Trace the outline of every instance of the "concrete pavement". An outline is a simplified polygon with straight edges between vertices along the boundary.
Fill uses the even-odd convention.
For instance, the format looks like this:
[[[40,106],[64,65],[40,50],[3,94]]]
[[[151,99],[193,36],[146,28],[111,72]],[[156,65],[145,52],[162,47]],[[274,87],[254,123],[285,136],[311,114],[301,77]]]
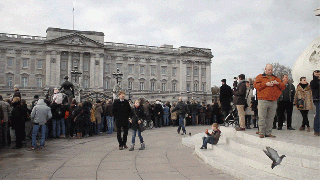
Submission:
[[[80,139],[70,139],[66,138],[49,140],[47,141],[44,149],[30,150],[29,146],[18,150],[6,149],[0,151],[0,178],[3,179],[234,179],[233,177],[209,166],[202,161],[194,152],[194,148],[185,147],[181,143],[182,135],[177,134],[176,127],[164,127],[157,129],[147,130],[142,133],[146,146],[146,150],[138,150],[139,146],[139,138],[136,136],[136,150],[132,151],[124,150],[118,150],[118,144],[116,138],[116,133],[109,135],[103,135]],[[194,126],[192,127],[187,127],[187,132],[194,134],[202,132],[210,126]],[[127,145],[130,146],[131,138],[131,131],[129,131],[128,141]]]

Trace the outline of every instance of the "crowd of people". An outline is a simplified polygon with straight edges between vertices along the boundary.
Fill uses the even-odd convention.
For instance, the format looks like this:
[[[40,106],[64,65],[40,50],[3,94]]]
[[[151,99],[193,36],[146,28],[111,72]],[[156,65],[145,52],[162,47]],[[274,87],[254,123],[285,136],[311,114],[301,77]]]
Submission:
[[[275,137],[272,133],[272,129],[282,130],[285,121],[286,123],[287,130],[295,130],[292,126],[292,116],[293,108],[296,107],[300,112],[302,116],[300,131],[307,130],[309,133],[311,130],[308,118],[308,112],[313,109],[312,102],[316,108],[314,120],[314,135],[319,137],[319,96],[320,70],[313,71],[313,78],[309,84],[306,77],[301,77],[299,83],[296,88],[293,84],[289,82],[289,78],[287,74],[283,75],[282,79],[273,75],[273,67],[271,64],[267,64],[264,73],[259,75],[253,80],[245,81],[245,74],[240,74],[237,78],[236,76],[232,88],[226,84],[226,80],[222,79],[222,85],[220,89],[220,99],[223,117],[226,120],[227,115],[232,109],[231,103],[236,107],[237,114],[239,118],[239,127],[235,127],[237,131],[245,131],[246,129],[250,129],[251,122],[253,122],[254,128],[258,128],[257,134],[258,134],[260,138],[269,137]]]
[[[316,108],[316,115],[314,121],[314,135],[319,136],[319,95],[320,71],[313,71],[313,80],[308,84],[306,77],[301,77],[296,89],[289,81],[288,75],[284,75],[281,79],[273,75],[273,68],[271,64],[266,64],[265,73],[259,75],[253,80],[245,81],[245,75],[241,74],[235,78],[232,88],[226,84],[226,79],[222,79],[219,100],[209,104],[194,101],[186,102],[180,97],[178,102],[171,103],[157,100],[153,103],[143,98],[134,101],[126,100],[124,91],[119,91],[119,98],[115,100],[107,99],[78,102],[68,96],[67,102],[63,101],[59,95],[59,89],[55,87],[53,97],[40,99],[36,94],[30,109],[22,98],[17,84],[14,88],[14,93],[10,99],[4,100],[0,95],[0,117],[1,121],[0,136],[0,147],[2,148],[11,144],[11,136],[15,135],[15,148],[21,148],[29,136],[31,140],[31,150],[37,147],[44,148],[46,138],[72,138],[76,139],[103,134],[111,134],[116,131],[120,150],[128,148],[127,143],[128,130],[132,127],[132,137],[130,151],[134,150],[136,134],[138,136],[141,144],[140,151],[146,147],[142,135],[144,129],[141,125],[143,121],[154,122],[156,128],[167,126],[178,126],[177,133],[186,134],[186,126],[205,125],[214,124],[212,133],[207,133],[209,137],[217,137],[221,135],[217,125],[225,122],[231,112],[236,111],[239,118],[239,125],[235,130],[244,131],[251,128],[258,128],[257,134],[260,138],[269,137],[275,137],[272,133],[272,129],[282,130],[285,119],[288,130],[295,130],[292,126],[292,113],[294,105],[301,112],[302,118],[300,130],[312,131],[308,119],[308,111],[313,109],[312,101]],[[204,144],[212,142],[217,143],[217,139],[205,138]],[[26,122],[32,122],[32,127],[28,130],[25,126]],[[40,139],[40,145],[37,145],[36,139]]]

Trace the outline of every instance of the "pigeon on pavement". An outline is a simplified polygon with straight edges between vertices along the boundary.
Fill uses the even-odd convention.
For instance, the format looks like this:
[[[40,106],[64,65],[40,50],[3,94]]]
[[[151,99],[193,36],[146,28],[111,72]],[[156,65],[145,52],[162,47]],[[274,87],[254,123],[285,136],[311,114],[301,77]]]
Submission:
[[[272,169],[276,166],[280,164],[281,163],[283,158],[287,156],[283,155],[280,157],[277,152],[277,151],[269,147],[266,147],[266,150],[263,150],[264,152],[273,162],[271,166]]]

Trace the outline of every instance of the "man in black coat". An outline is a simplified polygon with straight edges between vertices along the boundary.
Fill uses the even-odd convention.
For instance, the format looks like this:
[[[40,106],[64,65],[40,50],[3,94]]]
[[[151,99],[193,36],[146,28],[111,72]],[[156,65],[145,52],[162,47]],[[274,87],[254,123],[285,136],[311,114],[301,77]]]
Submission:
[[[246,95],[246,85],[245,76],[244,74],[240,74],[239,77],[239,82],[235,89],[233,93],[235,95],[234,100],[234,104],[236,105],[238,112],[239,117],[239,121],[240,127],[237,127],[236,130],[239,131],[244,131],[245,129],[245,113],[244,109],[246,101],[245,97]]]
[[[126,144],[127,140],[128,131],[129,127],[129,117],[131,114],[131,108],[129,103],[128,100],[125,100],[125,93],[124,91],[120,91],[119,94],[119,99],[115,100],[113,104],[113,109],[112,111],[116,122],[117,132],[117,137],[119,144],[119,150],[123,150],[124,148],[128,148]],[[121,126],[123,128],[124,134],[123,132],[123,137],[121,137]]]
[[[229,112],[231,108],[231,106],[230,105],[233,94],[232,90],[230,86],[226,84],[226,79],[222,79],[221,82],[222,82],[222,86],[220,88],[220,100],[222,111],[223,118],[225,119]]]

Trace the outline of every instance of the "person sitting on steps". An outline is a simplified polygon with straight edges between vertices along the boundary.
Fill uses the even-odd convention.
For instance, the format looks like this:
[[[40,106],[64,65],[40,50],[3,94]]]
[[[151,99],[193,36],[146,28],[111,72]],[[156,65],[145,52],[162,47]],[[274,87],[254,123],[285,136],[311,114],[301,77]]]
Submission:
[[[212,132],[210,133],[208,132],[208,128],[205,133],[206,133],[207,137],[203,137],[203,144],[201,148],[199,149],[207,149],[207,143],[214,145],[216,145],[218,143],[221,133],[220,129],[219,131],[219,127],[218,123],[213,123],[212,126]]]

